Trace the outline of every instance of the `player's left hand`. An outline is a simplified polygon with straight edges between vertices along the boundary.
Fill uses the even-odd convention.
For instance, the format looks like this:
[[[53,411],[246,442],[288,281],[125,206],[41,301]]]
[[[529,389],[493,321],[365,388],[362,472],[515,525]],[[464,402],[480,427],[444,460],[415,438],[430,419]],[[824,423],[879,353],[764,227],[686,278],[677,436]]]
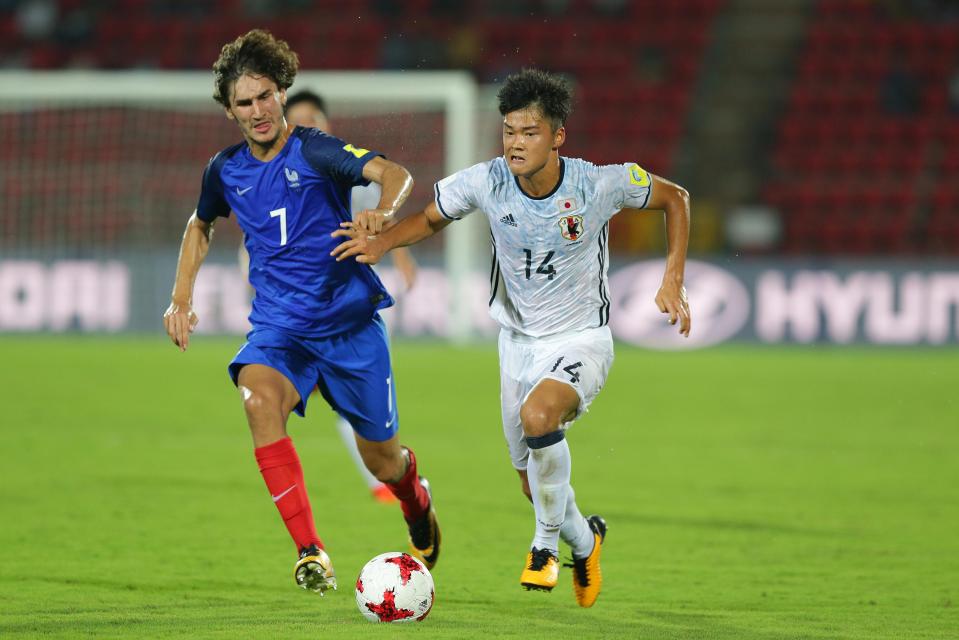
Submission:
[[[365,231],[370,234],[377,234],[387,225],[393,220],[393,212],[388,209],[368,209],[355,214],[353,220],[353,227],[359,231]]]
[[[679,333],[688,338],[691,325],[691,318],[687,295],[685,288],[682,284],[664,280],[655,298],[656,304],[662,313],[668,313],[670,324],[675,325],[678,321],[680,325]]]
[[[376,264],[386,251],[382,241],[375,235],[371,235],[367,232],[356,228],[352,223],[344,222],[339,229],[331,233],[331,237],[343,237],[348,239],[334,248],[330,254],[338,262],[352,256],[356,256],[356,261],[365,264]]]

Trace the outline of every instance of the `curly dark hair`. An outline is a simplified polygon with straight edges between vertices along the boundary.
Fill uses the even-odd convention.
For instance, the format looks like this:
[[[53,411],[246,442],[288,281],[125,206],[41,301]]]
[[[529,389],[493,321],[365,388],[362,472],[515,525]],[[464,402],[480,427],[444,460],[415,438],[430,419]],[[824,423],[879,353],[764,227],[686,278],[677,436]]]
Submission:
[[[572,110],[572,93],[569,83],[561,76],[535,69],[523,69],[522,71],[508,76],[503,86],[498,93],[499,111],[504,116],[510,112],[531,107],[538,107],[544,118],[549,120],[554,131],[564,125]]]
[[[213,66],[215,87],[213,97],[218,102],[225,107],[229,107],[231,86],[239,77],[248,72],[269,77],[275,81],[280,89],[286,89],[293,84],[298,68],[299,61],[297,55],[285,41],[277,39],[266,30],[254,29],[222,47],[219,57]]]

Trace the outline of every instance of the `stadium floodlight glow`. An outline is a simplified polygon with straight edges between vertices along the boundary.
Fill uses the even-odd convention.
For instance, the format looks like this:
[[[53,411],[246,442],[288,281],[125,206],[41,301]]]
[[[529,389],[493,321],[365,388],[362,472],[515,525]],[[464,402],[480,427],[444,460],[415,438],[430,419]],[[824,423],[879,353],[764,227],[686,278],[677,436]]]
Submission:
[[[371,116],[401,113],[443,112],[442,177],[476,163],[476,120],[477,84],[469,73],[456,71],[330,72],[300,71],[291,92],[304,87],[319,92],[330,102],[337,120],[345,110],[336,111],[337,105],[346,105],[350,114],[361,113]],[[103,106],[158,108],[208,115],[220,109],[212,99],[213,85],[212,73],[204,71],[71,71],[42,72],[0,71],[0,84],[11,89],[0,98],[0,113],[27,113],[44,109],[63,109]],[[486,235],[467,219],[444,231],[444,259],[449,278],[450,334],[454,341],[464,342],[472,336],[470,288],[467,284],[477,253],[478,239]],[[374,129],[362,142],[375,148],[378,133]],[[400,164],[408,164],[410,158],[394,157]],[[426,202],[410,202],[415,207],[425,206]],[[198,195],[199,168],[195,180]],[[211,155],[218,149],[210,148]]]

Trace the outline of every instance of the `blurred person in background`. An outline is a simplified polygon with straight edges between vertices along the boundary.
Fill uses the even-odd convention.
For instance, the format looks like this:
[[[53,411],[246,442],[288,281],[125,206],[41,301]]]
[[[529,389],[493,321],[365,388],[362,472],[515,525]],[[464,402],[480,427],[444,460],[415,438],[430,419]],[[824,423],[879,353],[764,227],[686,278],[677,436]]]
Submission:
[[[332,133],[328,112],[325,101],[320,95],[308,90],[302,90],[288,96],[285,107],[286,120],[290,125],[316,128],[327,133]],[[382,503],[390,503],[396,500],[391,490],[381,482],[367,469],[356,443],[356,436],[352,425],[342,415],[338,415],[336,423],[338,431],[360,474],[375,500]],[[377,183],[372,182],[365,186],[355,186],[351,192],[352,211],[375,210],[381,198],[381,189]],[[394,265],[401,275],[405,286],[405,290],[409,290],[415,283],[417,265],[409,250],[404,248],[399,248],[391,253]],[[249,267],[249,255],[242,243],[239,249],[239,258],[242,272],[247,276]]]
[[[330,235],[342,222],[352,224],[348,200],[351,187],[377,182],[383,190],[377,209],[363,212],[355,224],[366,233],[376,233],[408,197],[413,182],[408,170],[375,152],[352,146],[317,129],[288,126],[283,113],[287,88],[293,84],[299,59],[286,43],[261,30],[253,30],[224,46],[214,66],[215,99],[243,134],[244,141],[215,154],[204,172],[198,206],[186,224],[170,305],[164,315],[164,325],[173,343],[185,352],[198,319],[192,308],[193,284],[210,245],[215,220],[235,212],[250,256],[249,280],[255,291],[247,340],[229,365],[229,374],[240,392],[254,444],[259,469],[299,554],[293,573],[298,586],[321,593],[336,586],[335,572],[315,527],[300,460],[285,426],[291,411],[303,416],[310,393],[317,386],[329,404],[352,423],[361,455],[369,470],[390,488],[399,501],[409,530],[412,552],[431,568],[438,557],[440,538],[428,482],[418,475],[416,457],[398,439],[399,425],[387,335],[378,311],[394,303],[370,267],[357,263],[338,263],[329,255],[336,242]]]
[[[613,360],[613,344],[609,328],[608,259],[608,221],[623,208],[665,210],[668,251],[664,277],[654,302],[685,337],[690,333],[690,312],[683,282],[689,233],[689,197],[686,190],[631,163],[597,166],[580,159],[560,157],[559,150],[566,138],[565,122],[571,110],[571,89],[561,77],[529,69],[509,77],[499,93],[504,156],[462,170],[436,183],[434,202],[374,237],[345,225],[332,235],[348,238],[333,251],[339,261],[355,255],[358,262],[374,264],[389,250],[421,241],[475,210],[485,211],[492,232],[493,266],[491,281],[490,313],[501,325],[499,344],[503,428],[511,459],[535,513],[535,531],[519,582],[528,590],[552,591],[558,581],[560,538],[572,548],[573,588],[579,606],[592,607],[601,590],[600,552],[608,527],[600,515],[582,516],[571,483],[571,456],[564,432],[584,412],[603,387]]]

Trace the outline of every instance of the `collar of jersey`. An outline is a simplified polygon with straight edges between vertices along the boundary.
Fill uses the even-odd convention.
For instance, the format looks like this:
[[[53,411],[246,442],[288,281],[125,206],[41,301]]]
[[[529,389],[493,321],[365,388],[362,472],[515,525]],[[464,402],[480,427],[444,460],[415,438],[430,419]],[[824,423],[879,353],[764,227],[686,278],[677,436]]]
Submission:
[[[524,191],[519,182],[518,177],[514,175],[514,182],[521,193],[527,198],[533,200],[544,200],[554,195],[563,184],[565,173],[565,161],[563,157],[560,157],[560,173],[559,178],[554,188],[548,193],[542,196],[536,197],[531,195]]]
[[[266,166],[271,164],[275,161],[286,156],[292,144],[294,136],[292,132],[289,137],[288,137],[281,150],[274,157],[267,161],[260,160],[253,155],[249,143],[245,144],[243,153],[245,154],[245,158],[260,165]]]

